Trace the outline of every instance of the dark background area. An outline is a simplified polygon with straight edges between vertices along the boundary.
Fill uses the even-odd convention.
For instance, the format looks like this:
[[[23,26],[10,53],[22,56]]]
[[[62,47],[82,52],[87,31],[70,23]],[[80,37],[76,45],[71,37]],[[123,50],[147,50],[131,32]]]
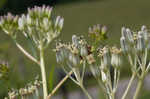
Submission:
[[[1,0],[1,5],[0,3],[1,8],[0,10],[0,14],[4,14],[8,12],[16,13],[16,14],[24,12],[28,7],[32,7],[36,5],[37,6],[42,6],[43,4],[45,5],[54,6],[60,4],[74,3],[77,2],[86,2],[97,1],[95,0]]]

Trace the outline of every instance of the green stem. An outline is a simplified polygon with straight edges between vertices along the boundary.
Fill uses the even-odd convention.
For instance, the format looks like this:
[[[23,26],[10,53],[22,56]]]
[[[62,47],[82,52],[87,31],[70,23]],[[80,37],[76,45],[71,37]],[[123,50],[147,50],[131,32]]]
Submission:
[[[71,71],[68,73],[67,74],[57,85],[48,96],[47,99],[51,99],[51,96],[55,94],[56,92],[66,80],[70,77],[73,72],[74,71]]]
[[[41,69],[42,79],[43,89],[44,99],[46,99],[47,95],[48,97],[47,87],[46,74],[45,68],[44,55],[44,50],[41,46],[40,51],[40,65]]]
[[[117,85],[116,86],[117,82],[117,69],[115,67],[114,74],[114,78],[113,89],[114,93],[115,92]],[[119,79],[119,78],[118,77],[118,79]]]
[[[131,86],[133,81],[135,77],[135,73],[133,73],[131,78],[125,91],[121,99],[125,99]]]
[[[115,93],[113,91],[111,94],[111,98],[109,99],[115,99]]]
[[[133,99],[137,99],[140,91],[142,87],[143,81],[145,77],[146,74],[145,71],[143,71],[139,79],[138,85],[137,86],[136,91],[133,97]]]
[[[142,87],[143,81],[144,80],[139,80],[136,90],[136,91],[134,95],[133,99],[137,99],[140,91]]]
[[[92,98],[87,91],[83,85],[84,84],[80,84],[80,86],[83,91],[88,98],[88,99],[92,99]]]
[[[20,44],[15,41],[16,46],[17,46],[22,53],[31,60],[39,65],[40,65],[40,62],[35,58],[26,51]]]

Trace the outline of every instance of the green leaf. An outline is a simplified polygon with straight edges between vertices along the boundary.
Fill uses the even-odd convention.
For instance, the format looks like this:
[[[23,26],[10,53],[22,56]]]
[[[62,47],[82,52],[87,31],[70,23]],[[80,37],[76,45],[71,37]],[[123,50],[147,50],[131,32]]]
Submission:
[[[54,76],[55,66],[53,66],[55,65],[51,66],[50,70],[49,79],[49,87],[50,93],[52,91],[54,83]]]

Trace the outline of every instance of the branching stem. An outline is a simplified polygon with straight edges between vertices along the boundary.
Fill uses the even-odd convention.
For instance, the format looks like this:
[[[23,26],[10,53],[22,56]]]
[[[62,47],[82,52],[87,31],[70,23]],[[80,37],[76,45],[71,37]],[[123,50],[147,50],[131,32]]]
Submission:
[[[140,91],[142,87],[143,81],[145,77],[145,72],[142,72],[141,76],[140,76],[136,90],[135,95],[134,93],[133,99],[137,99]]]
[[[125,99],[128,93],[133,81],[135,77],[135,73],[133,73],[131,78],[124,93],[121,99]]]
[[[61,86],[70,76],[73,72],[74,71],[70,71],[58,84],[57,85],[48,96],[47,99],[51,99],[52,95],[54,95],[56,92]]]
[[[88,99],[92,99],[92,98],[89,94],[88,92],[83,85],[84,84],[80,84],[80,86],[83,91],[88,98]]]
[[[40,65],[40,62],[27,52],[20,44],[16,42],[16,45],[23,54],[31,60],[39,65]]]

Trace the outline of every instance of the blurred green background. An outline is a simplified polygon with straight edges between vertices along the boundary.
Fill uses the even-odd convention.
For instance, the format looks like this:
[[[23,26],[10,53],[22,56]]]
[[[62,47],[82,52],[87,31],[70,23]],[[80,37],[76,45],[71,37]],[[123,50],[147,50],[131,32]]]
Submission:
[[[144,24],[149,27],[150,19],[150,14],[149,12],[150,8],[149,3],[150,5],[150,0],[0,0],[0,15],[4,15],[10,12],[14,14],[18,14],[25,13],[28,7],[32,7],[36,5],[40,6],[44,4],[46,5],[53,6],[53,14],[63,16],[65,20],[64,23],[64,27],[59,39],[62,39],[64,41],[71,41],[71,34],[83,35],[87,37],[88,27],[95,24],[104,24],[108,26],[108,32],[109,37],[108,41],[110,45],[118,45],[119,47],[119,43],[120,31],[122,26],[126,26],[131,28],[134,30],[140,29],[140,26]],[[9,81],[0,80],[0,99],[3,99],[7,94],[9,87],[16,88],[20,88],[24,86],[31,81],[33,81],[37,74],[40,76],[40,70],[37,65],[33,63],[20,52],[16,47],[12,40],[7,35],[0,31],[0,60],[6,60],[10,63],[10,67],[11,71],[10,74]],[[62,71],[56,63],[55,57],[55,53],[52,52],[52,49],[55,48],[55,43],[54,41],[47,50],[45,55],[46,59],[46,65],[47,75],[49,86],[49,91],[53,88],[64,75],[59,75],[64,73]],[[69,79],[64,85],[62,90],[67,93],[72,90],[79,88],[73,84]],[[29,43],[22,38],[21,37],[20,41],[25,47],[31,53]],[[123,67],[122,74],[121,76],[124,77],[129,76],[129,70],[125,67]],[[150,92],[146,92],[142,94],[140,99],[149,99],[150,95]],[[96,84],[96,81],[92,82],[89,78],[85,85],[90,85],[92,86]],[[73,85],[73,89],[71,86],[69,85]],[[54,76],[53,74],[54,71]]]

